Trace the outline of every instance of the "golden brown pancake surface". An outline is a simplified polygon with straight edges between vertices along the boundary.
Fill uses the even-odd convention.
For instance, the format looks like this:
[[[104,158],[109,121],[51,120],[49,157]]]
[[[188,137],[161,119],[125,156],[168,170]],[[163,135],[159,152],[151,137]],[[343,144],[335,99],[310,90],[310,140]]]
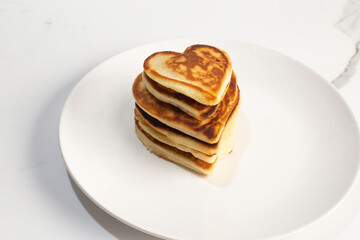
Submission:
[[[149,77],[160,84],[177,92],[185,95],[205,105],[215,105],[219,103],[231,78],[232,66],[230,58],[224,51],[214,47],[206,45],[194,45],[189,47],[182,53],[168,51],[158,52],[151,55],[144,61],[144,70]]]

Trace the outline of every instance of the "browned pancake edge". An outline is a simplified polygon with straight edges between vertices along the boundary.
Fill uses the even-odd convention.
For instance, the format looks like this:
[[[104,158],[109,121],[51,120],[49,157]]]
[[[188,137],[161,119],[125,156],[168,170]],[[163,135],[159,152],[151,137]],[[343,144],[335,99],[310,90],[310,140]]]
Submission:
[[[143,85],[142,74],[139,74],[135,80],[133,86],[133,94],[136,102],[142,110],[154,118],[166,125],[167,122],[172,123],[172,127],[182,132],[186,132],[186,134],[205,142],[210,143],[216,143],[219,139],[226,122],[233,110],[240,100],[240,93],[236,83],[236,77],[233,73],[229,87],[222,101],[217,105],[219,105],[213,118],[206,122],[200,121],[186,114],[176,107],[159,100],[149,93]]]
[[[206,105],[202,104],[191,98],[183,94],[177,92],[171,89],[165,87],[155,81],[149,77],[146,73],[147,72],[143,72],[143,77],[145,77],[147,82],[158,92],[163,95],[164,95],[168,98],[175,98],[179,100],[183,104],[189,106],[194,109],[200,113],[200,119],[203,119],[212,117],[214,113],[215,113],[217,109],[219,104],[215,105]],[[230,85],[230,82],[227,86],[225,91],[221,99],[223,99]]]
[[[210,163],[205,162],[195,157],[190,153],[185,152],[178,149],[174,147],[168,145],[159,141],[154,138],[141,128],[141,126],[139,125],[137,120],[135,118],[135,123],[137,128],[152,142],[157,145],[168,150],[184,156],[188,161],[192,161],[193,162],[199,167],[203,169],[208,170],[212,168],[216,162]],[[171,162],[171,159],[167,159],[166,156],[159,156],[167,160],[170,160]]]

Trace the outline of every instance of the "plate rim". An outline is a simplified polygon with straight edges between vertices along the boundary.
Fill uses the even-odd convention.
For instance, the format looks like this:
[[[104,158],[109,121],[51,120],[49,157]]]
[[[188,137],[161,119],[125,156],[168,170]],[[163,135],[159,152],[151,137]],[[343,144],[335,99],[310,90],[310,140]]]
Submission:
[[[84,189],[70,170],[64,151],[64,147],[62,143],[61,131],[65,109],[69,103],[71,97],[80,86],[86,82],[86,78],[103,65],[117,57],[140,48],[152,47],[153,45],[164,44],[175,44],[178,42],[200,42],[220,42],[225,45],[234,44],[246,45],[250,47],[254,47],[279,56],[295,63],[313,74],[328,87],[331,89],[332,93],[336,95],[349,113],[349,115],[356,131],[356,137],[358,144],[358,149],[360,149],[360,136],[359,125],[353,112],[348,104],[335,86],[310,67],[301,62],[296,59],[281,52],[264,46],[246,41],[236,39],[218,38],[175,38],[172,39],[150,42],[132,47],[119,52],[100,62],[93,67],[79,80],[68,94],[61,110],[61,114],[59,119],[58,132],[58,141],[62,157],[69,175],[83,193],[102,210],[117,220],[135,229],[150,235],[163,239],[177,239],[170,236],[166,236],[159,233],[153,232],[145,228],[114,214],[97,201]],[[261,238],[257,238],[257,240],[272,240],[280,238],[287,238],[313,225],[327,217],[341,205],[353,189],[356,181],[360,176],[360,155],[358,150],[358,159],[355,173],[343,195],[333,206],[328,209],[321,215],[305,224],[304,224],[293,230],[286,231]]]

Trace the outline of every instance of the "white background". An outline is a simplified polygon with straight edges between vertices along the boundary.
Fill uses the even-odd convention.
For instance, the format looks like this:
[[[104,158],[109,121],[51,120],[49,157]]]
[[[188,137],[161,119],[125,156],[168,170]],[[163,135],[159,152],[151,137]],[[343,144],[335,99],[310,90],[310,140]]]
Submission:
[[[102,61],[122,51],[142,44],[160,40],[195,37],[236,39],[257,44],[279,51],[300,61],[330,81],[337,77],[345,68],[355,49],[355,42],[333,25],[341,14],[341,2],[313,0],[291,1],[282,0],[270,1],[263,0],[245,1],[159,1],[122,1],[110,0],[102,1],[68,0],[58,1],[32,0],[0,1],[0,108],[1,112],[0,125],[0,239],[157,239],[120,223],[96,207],[72,182],[67,175],[58,144],[58,125],[61,109],[68,94],[81,77]],[[307,229],[287,239],[321,239],[360,240],[360,179],[353,190],[336,210]],[[360,73],[357,73],[340,91],[360,122]]]

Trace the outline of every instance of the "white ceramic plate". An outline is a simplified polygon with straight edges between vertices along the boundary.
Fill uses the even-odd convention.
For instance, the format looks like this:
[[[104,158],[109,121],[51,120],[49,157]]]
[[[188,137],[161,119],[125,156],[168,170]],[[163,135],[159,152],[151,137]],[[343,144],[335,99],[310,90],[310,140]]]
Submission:
[[[290,234],[312,223],[328,213],[342,200],[350,188],[359,169],[359,132],[353,116],[348,107],[335,88],[308,68],[281,54],[259,47],[236,41],[175,40],[150,44],[126,51],[102,63],[86,75],[73,90],[67,100],[62,113],[59,130],[61,149],[69,172],[82,190],[96,203],[114,217],[138,229],[159,237],[171,239],[247,239],[269,239]],[[151,53],[162,50],[183,51],[186,47],[196,43],[205,43],[217,46],[227,51],[233,62],[233,68],[237,74],[242,96],[242,102],[236,143],[232,154],[219,163],[214,177],[201,177],[183,168],[157,157],[146,150],[134,134],[134,102],[131,90],[133,80],[142,70],[143,60]]]

